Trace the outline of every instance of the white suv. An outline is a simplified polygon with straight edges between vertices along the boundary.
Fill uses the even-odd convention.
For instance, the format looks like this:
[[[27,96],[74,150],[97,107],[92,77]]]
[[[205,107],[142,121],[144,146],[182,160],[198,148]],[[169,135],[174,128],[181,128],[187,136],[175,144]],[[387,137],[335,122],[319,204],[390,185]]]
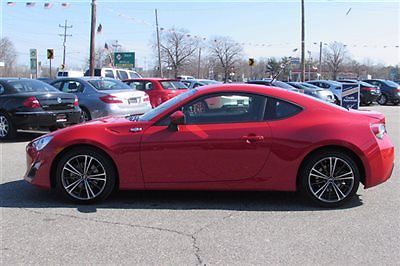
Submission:
[[[111,68],[96,68],[94,72],[94,76],[98,76],[112,78],[122,80],[138,78],[142,78],[141,75],[134,71],[125,69]],[[85,71],[85,76],[89,76],[89,70]]]

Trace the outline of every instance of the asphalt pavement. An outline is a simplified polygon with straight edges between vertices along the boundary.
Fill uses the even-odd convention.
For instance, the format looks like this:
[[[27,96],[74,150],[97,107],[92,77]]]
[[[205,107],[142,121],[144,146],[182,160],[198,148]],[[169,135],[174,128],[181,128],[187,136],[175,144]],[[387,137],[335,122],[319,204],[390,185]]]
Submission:
[[[400,265],[400,176],[399,172],[400,126],[400,106],[372,106],[361,108],[379,111],[386,115],[388,132],[396,148],[396,165],[391,179],[379,186],[365,190],[361,186],[356,197],[347,205],[339,209],[322,209],[310,205],[296,193],[258,192],[121,192],[101,204],[87,206],[70,204],[54,192],[37,189],[21,179],[26,169],[25,148],[28,141],[38,134],[21,134],[17,141],[0,144],[1,265],[28,264],[118,264],[143,265],[262,265],[269,264],[312,265],[317,264],[340,265]]]

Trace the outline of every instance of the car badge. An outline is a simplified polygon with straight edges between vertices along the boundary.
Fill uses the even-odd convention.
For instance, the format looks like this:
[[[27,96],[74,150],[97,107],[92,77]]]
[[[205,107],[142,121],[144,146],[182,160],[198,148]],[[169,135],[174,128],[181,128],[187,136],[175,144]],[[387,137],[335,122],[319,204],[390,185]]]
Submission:
[[[62,99],[59,97],[57,97],[57,102],[60,103],[62,102]]]

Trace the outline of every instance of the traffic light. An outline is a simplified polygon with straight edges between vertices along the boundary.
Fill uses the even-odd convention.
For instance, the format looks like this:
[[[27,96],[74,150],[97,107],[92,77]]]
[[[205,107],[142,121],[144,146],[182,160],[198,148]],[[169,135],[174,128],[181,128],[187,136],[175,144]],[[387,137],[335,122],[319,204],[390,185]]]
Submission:
[[[54,49],[47,49],[47,59],[50,59],[48,60],[53,59],[54,59]]]
[[[248,60],[248,64],[249,66],[253,66],[255,62],[254,58],[249,58]]]

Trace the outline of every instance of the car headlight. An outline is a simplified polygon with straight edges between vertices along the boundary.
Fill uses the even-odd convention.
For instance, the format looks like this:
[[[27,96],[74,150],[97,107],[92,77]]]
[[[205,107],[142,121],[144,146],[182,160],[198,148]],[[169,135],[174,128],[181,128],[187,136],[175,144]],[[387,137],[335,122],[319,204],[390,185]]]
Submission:
[[[32,142],[32,146],[38,151],[42,150],[48,143],[52,140],[53,136],[45,136],[43,137],[38,139]]]

